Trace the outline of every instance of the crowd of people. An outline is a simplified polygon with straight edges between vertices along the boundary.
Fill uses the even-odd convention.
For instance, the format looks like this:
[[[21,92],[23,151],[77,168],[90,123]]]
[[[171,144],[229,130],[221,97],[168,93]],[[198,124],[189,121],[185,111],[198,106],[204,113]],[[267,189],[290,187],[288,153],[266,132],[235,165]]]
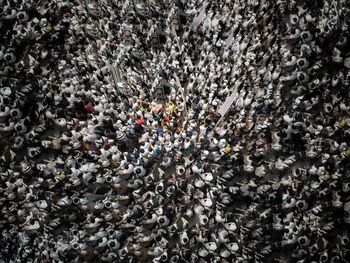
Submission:
[[[168,1],[158,0],[101,0],[97,1],[61,0],[0,0],[0,230],[0,262],[333,262],[349,262],[350,186],[350,101],[349,86],[350,78],[349,7],[346,0],[280,0],[274,1],[239,0],[235,1],[185,0]],[[236,98],[224,114],[221,107],[232,93]]]

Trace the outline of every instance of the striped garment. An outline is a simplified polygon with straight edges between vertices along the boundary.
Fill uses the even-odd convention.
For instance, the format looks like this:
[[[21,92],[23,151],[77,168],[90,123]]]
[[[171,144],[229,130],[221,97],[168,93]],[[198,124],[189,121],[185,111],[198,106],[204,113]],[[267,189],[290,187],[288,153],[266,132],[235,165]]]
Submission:
[[[127,137],[125,132],[117,132],[117,137],[116,139],[118,143],[125,143],[127,141]]]

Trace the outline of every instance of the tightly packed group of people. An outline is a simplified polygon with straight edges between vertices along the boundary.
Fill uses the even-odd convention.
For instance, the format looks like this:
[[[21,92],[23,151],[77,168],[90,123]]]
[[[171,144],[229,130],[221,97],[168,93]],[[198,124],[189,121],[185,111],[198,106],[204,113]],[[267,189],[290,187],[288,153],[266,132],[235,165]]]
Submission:
[[[349,7],[346,0],[269,1],[246,0],[228,1],[193,0],[157,1],[130,0],[70,1],[0,0],[0,208],[0,262],[333,262],[349,262],[350,188],[350,117],[349,84],[350,78]],[[223,113],[222,105],[232,93],[236,99]]]

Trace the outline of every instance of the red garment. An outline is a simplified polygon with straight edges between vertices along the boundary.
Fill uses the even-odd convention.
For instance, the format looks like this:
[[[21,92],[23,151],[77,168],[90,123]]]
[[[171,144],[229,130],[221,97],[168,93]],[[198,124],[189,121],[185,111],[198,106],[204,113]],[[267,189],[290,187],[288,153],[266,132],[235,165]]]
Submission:
[[[170,113],[168,116],[167,114],[164,118],[166,121],[170,121],[172,119],[172,115]]]
[[[84,108],[88,111],[92,112],[96,111],[95,110],[91,102],[87,103],[89,104],[86,104]]]
[[[142,117],[137,120],[137,124],[139,124],[141,126],[144,122],[144,117]]]

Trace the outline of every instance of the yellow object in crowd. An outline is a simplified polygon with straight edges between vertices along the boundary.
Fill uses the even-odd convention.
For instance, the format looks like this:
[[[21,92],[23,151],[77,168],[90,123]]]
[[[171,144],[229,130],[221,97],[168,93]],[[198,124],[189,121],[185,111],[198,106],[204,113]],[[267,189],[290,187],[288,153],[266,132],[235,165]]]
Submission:
[[[63,172],[58,176],[59,180],[63,181],[61,180],[63,180],[67,177],[66,176],[64,172]]]
[[[349,157],[350,157],[350,148],[348,148],[345,153],[346,156]]]
[[[224,150],[225,153],[230,153],[232,150],[231,146],[228,144],[227,144]]]
[[[169,111],[171,112],[175,111],[176,107],[177,106],[173,103],[169,103],[168,108]]]
[[[84,142],[83,141],[82,145],[85,150],[89,150],[90,145],[88,143]]]
[[[345,118],[341,118],[339,121],[339,125],[338,123],[339,128],[343,128],[346,124],[346,122]]]

